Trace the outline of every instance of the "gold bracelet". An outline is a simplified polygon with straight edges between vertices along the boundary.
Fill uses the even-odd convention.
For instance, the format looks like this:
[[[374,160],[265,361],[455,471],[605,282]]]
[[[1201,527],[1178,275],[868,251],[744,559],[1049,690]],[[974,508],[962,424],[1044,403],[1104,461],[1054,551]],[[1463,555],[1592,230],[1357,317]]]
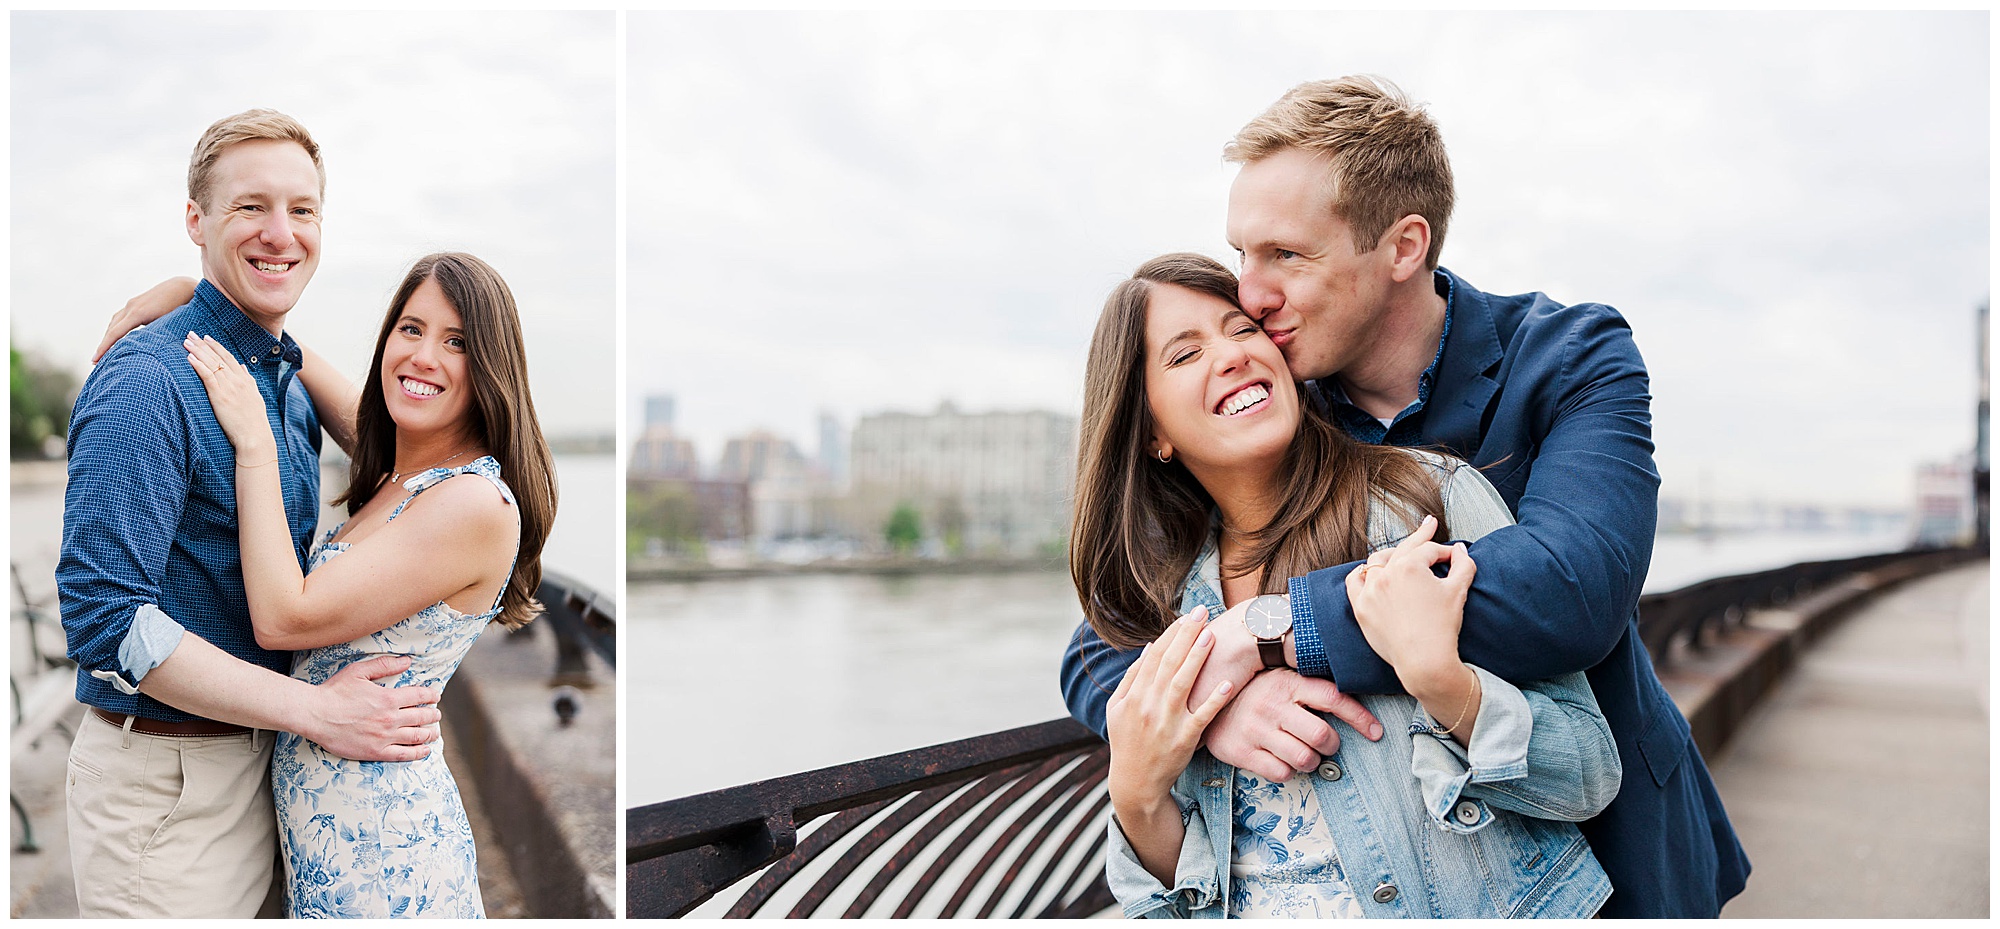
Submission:
[[[239,459],[235,462],[238,468],[257,468],[276,463],[278,459],[275,455],[273,459],[255,464],[246,464]]]
[[[1473,686],[1469,689],[1464,703],[1458,717],[1451,726],[1438,730],[1443,734],[1451,734],[1458,726],[1464,722],[1474,696],[1479,691],[1479,683],[1476,671],[1472,673]],[[1462,663],[1462,667],[1466,667],[1470,673],[1472,669]]]

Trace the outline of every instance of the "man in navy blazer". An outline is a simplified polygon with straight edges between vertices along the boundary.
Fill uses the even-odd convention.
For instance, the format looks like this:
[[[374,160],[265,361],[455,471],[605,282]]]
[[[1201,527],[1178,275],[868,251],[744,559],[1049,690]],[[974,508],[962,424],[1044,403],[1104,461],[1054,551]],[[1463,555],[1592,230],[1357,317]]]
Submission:
[[[1682,715],[1661,686],[1637,632],[1637,605],[1654,542],[1659,479],[1652,460],[1648,375],[1626,322],[1600,303],[1563,306],[1541,294],[1490,296],[1437,265],[1454,198],[1449,164],[1436,124],[1385,81],[1352,77],[1300,85],[1239,132],[1224,155],[1243,166],[1230,192],[1227,237],[1242,256],[1241,302],[1283,351],[1290,369],[1356,438],[1370,442],[1441,448],[1482,468],[1520,521],[1470,544],[1477,569],[1459,645],[1464,659],[1509,680],[1528,681],[1584,669],[1615,737],[1626,774],[1618,799],[1582,829],[1615,889],[1600,915],[1614,917],[1713,917],[1743,886],[1750,869]],[[1344,692],[1400,693],[1396,676],[1363,640],[1346,593],[1359,561],[1289,579],[1292,626],[1283,646],[1290,669],[1266,670],[1238,607],[1211,622],[1218,640],[1194,692],[1198,700],[1226,678],[1239,694],[1209,728],[1205,743],[1216,757],[1270,779],[1285,779],[1338,750],[1338,735],[1314,709],[1333,714],[1369,738],[1380,738],[1381,725]],[[1107,698],[1137,653],[1114,650],[1081,625],[1062,663],[1065,698],[1074,716],[1103,734]]]

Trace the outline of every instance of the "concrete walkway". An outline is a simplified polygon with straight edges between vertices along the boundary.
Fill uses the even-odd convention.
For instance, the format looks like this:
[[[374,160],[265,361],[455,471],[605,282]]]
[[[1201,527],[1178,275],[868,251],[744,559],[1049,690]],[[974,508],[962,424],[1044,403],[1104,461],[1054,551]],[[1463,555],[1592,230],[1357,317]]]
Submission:
[[[11,759],[11,789],[28,811],[41,850],[27,854],[17,848],[21,837],[19,819],[10,822],[13,847],[10,856],[10,918],[76,918],[78,914],[64,810],[64,782],[70,737],[84,712],[78,704],[65,714],[64,729],[50,732],[25,755]],[[492,839],[493,830],[474,778],[458,777],[463,802],[471,820],[478,849],[479,882],[487,916],[491,918],[515,918],[529,916],[504,845]],[[448,732],[446,741],[448,765],[461,772],[470,766]]]
[[[1710,768],[1754,868],[1746,891],[1724,908],[1724,917],[1987,917],[1990,911],[1989,624],[1989,563],[1980,562],[1908,582],[1857,611],[1801,656],[1800,664],[1758,707]]]

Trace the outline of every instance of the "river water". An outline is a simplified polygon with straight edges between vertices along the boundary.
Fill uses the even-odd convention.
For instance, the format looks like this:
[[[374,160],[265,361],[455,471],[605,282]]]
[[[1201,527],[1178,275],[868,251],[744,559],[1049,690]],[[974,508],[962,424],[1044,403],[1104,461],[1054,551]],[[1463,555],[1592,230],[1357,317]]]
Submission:
[[[626,636],[626,803],[634,806],[1065,716],[1056,681],[1060,654],[1082,616],[1066,573],[1048,572],[977,576],[886,577],[809,574],[759,579],[631,584],[621,629]],[[1706,578],[1813,560],[1901,549],[1906,540],[1903,529],[1870,534],[1766,533],[1718,538],[1664,537],[1657,542],[1647,590],[1669,590]]]

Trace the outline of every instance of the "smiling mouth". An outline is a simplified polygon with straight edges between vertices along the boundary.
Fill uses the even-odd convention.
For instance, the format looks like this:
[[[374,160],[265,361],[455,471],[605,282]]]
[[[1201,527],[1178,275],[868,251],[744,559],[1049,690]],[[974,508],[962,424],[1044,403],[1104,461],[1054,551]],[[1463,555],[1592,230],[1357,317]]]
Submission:
[[[405,392],[418,397],[432,397],[443,393],[443,388],[421,381],[405,377],[398,379]]]
[[[253,259],[251,262],[256,269],[268,273],[281,273],[291,270],[298,262],[280,263]]]
[[[1246,386],[1225,397],[1215,410],[1215,415],[1227,417],[1240,415],[1267,403],[1270,395],[1268,384],[1261,382],[1257,382]]]

